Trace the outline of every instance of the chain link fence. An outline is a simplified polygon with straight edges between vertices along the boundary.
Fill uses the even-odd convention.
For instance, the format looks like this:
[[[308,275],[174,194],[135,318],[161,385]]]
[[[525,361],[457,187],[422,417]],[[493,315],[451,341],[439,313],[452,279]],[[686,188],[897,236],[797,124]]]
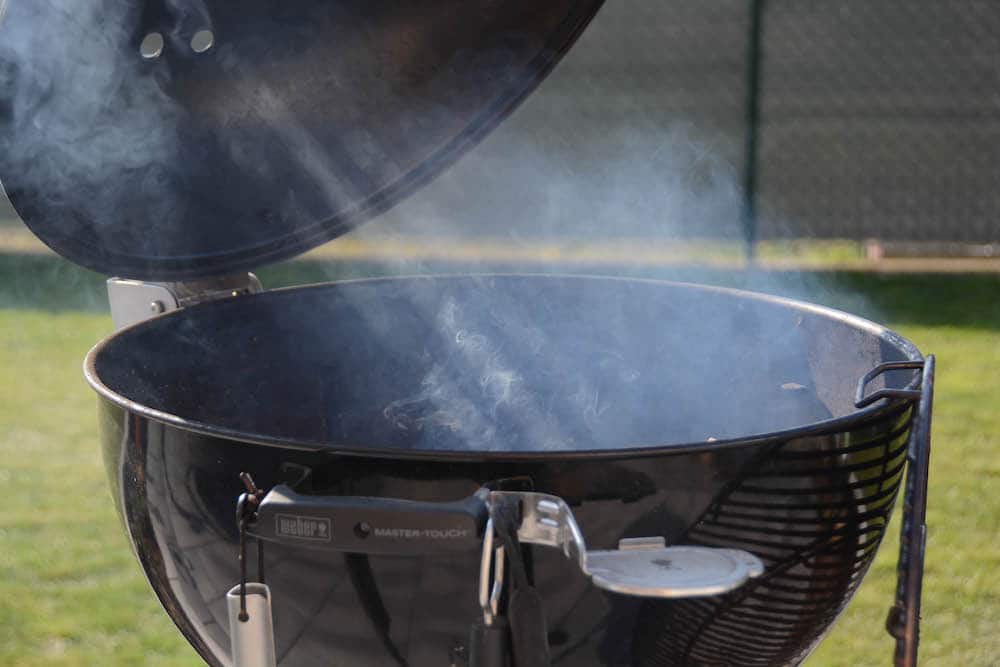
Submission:
[[[988,1],[941,2],[933,0],[764,0],[760,61],[761,71],[758,175],[760,207],[759,230],[760,237],[829,237],[984,243],[1000,241],[1000,3]]]
[[[510,119],[441,179],[381,219],[390,228],[443,227],[472,236],[510,229],[515,235],[584,239],[596,237],[750,239],[880,239],[890,241],[941,241],[984,244],[1000,242],[1000,2],[971,0],[711,0],[618,0],[607,3],[564,61]],[[753,198],[756,214],[747,218],[745,195]],[[756,49],[753,41],[755,11],[759,12]]]

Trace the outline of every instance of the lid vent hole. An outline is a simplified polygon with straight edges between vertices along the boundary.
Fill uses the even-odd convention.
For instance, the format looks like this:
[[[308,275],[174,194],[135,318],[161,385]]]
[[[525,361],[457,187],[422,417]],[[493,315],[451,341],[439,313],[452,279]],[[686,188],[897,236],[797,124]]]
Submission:
[[[206,52],[212,48],[214,44],[214,34],[211,30],[205,29],[199,31],[194,34],[191,40],[190,45],[193,51],[200,54]]]
[[[153,31],[147,34],[142,41],[140,45],[140,54],[144,59],[151,60],[158,58],[162,54],[164,46],[164,39],[161,33]]]

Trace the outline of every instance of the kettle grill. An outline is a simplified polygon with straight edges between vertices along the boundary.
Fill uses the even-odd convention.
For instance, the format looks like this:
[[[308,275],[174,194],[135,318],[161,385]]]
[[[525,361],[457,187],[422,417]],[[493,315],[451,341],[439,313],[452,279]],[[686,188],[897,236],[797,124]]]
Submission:
[[[0,1],[0,64],[9,96],[0,112],[0,174],[13,205],[36,235],[64,258],[106,274],[116,333],[93,348],[85,363],[86,378],[99,395],[102,442],[112,493],[139,562],[165,610],[209,665],[533,666],[548,665],[793,665],[805,660],[860,584],[886,531],[899,487],[904,486],[897,594],[886,625],[897,641],[896,665],[916,664],[934,360],[885,327],[820,306],[734,290],[660,281],[572,276],[476,275],[370,279],[266,291],[248,270],[304,252],[385,210],[439,174],[512,112],[558,62],[601,6],[597,0],[385,2],[157,1]],[[73,45],[88,44],[87,59],[76,56]]]

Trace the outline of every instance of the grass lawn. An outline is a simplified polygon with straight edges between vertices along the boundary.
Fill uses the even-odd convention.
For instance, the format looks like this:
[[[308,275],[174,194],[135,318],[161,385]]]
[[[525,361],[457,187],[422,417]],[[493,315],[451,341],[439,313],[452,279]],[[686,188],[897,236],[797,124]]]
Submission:
[[[144,581],[121,532],[107,490],[97,442],[96,401],[81,377],[80,366],[87,349],[110,330],[101,278],[52,257],[0,254],[0,480],[7,499],[0,515],[0,665],[197,665],[199,661],[173,628]],[[1000,659],[1000,370],[1000,275],[882,275],[863,273],[815,273],[798,280],[781,273],[750,274],[672,268],[667,277],[746,286],[773,292],[802,295],[882,321],[913,340],[924,351],[939,355],[929,516],[930,542],[925,590],[922,665],[996,665]],[[870,575],[809,666],[891,665],[892,646],[882,627],[894,587],[897,522]],[[372,272],[372,267],[296,262],[263,271],[261,277],[270,287]]]

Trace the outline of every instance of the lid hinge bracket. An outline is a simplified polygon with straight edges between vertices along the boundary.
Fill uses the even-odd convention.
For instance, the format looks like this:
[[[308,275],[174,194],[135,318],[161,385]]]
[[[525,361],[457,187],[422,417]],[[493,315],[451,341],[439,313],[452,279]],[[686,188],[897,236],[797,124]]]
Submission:
[[[161,314],[203,302],[260,292],[262,288],[260,281],[252,272],[180,282],[150,282],[118,278],[110,278],[107,283],[113,326],[118,330]]]

